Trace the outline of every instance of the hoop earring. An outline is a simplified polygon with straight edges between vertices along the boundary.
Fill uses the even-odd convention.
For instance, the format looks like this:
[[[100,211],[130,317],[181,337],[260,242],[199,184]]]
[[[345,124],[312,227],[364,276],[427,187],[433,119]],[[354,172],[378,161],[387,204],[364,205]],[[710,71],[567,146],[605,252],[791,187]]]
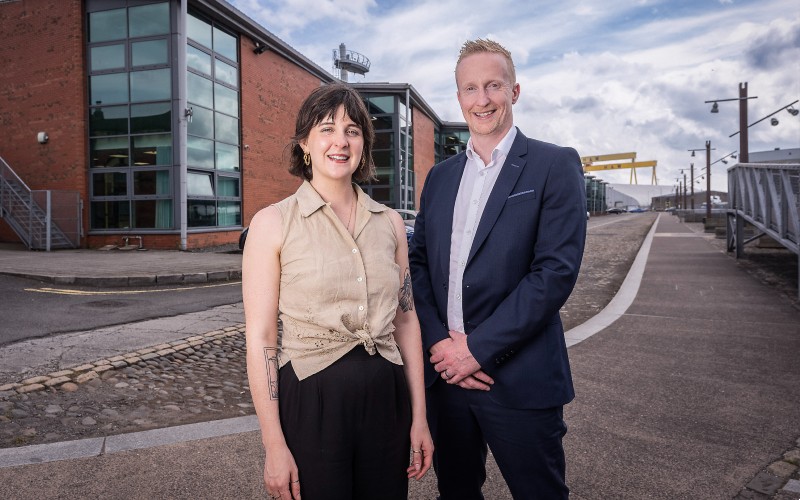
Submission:
[[[304,164],[307,166],[309,166],[311,162],[310,155],[311,154],[307,151],[305,151],[303,157]]]
[[[366,158],[363,154],[362,156],[362,160],[361,161],[360,166],[362,169],[365,168],[366,164]]]

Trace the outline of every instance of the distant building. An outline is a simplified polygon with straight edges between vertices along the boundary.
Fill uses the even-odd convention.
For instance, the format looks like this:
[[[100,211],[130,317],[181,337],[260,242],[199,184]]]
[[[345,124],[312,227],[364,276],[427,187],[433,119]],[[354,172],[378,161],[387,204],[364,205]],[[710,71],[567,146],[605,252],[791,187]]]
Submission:
[[[685,209],[692,209],[692,197],[690,192],[686,194],[685,201],[682,193],[678,194],[675,190],[672,194],[659,196],[652,198],[652,209],[660,211],[670,208]],[[727,206],[728,198],[728,193],[719,191],[712,190],[710,193],[712,202],[712,208],[719,208]],[[694,208],[698,210],[706,206],[706,191],[695,191],[694,196]]]
[[[780,164],[789,163],[793,164],[800,163],[800,148],[792,148],[788,149],[777,149],[758,152],[749,152],[749,159],[750,163],[765,163]]]

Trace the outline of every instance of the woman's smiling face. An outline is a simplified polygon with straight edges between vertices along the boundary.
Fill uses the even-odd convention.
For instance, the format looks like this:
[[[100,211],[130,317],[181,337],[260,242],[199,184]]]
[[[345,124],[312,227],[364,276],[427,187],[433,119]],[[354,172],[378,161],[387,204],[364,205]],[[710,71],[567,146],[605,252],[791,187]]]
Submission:
[[[320,176],[333,179],[351,178],[361,162],[364,143],[363,135],[360,127],[347,115],[343,106],[339,106],[334,113],[313,126],[310,131],[308,137],[300,143],[304,150],[310,154],[313,178],[316,179]]]

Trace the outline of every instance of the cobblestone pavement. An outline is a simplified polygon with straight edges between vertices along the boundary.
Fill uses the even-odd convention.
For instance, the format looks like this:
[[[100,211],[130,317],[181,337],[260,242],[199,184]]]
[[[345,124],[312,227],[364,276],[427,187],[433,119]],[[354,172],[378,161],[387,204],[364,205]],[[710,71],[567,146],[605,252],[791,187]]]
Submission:
[[[42,376],[0,386],[0,448],[4,448],[104,436],[253,414],[245,366],[244,324],[235,324],[223,329]],[[588,232],[586,249],[576,289],[562,310],[565,329],[573,328],[598,313],[614,297],[657,214],[643,214],[626,218],[607,225],[601,223]],[[761,471],[747,484],[737,498],[744,499],[800,500],[800,437],[795,448],[788,450],[784,456]],[[784,263],[767,270],[756,268],[751,261],[742,267],[764,280],[770,280],[787,289],[787,300],[791,300],[791,278]],[[791,259],[778,255],[776,261]],[[698,223],[695,230],[703,230]]]

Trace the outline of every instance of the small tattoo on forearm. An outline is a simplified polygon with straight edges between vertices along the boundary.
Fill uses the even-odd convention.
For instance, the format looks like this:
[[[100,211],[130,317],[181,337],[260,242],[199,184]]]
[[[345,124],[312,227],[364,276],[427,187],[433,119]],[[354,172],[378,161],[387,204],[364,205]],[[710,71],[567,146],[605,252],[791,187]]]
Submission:
[[[403,312],[407,312],[413,309],[413,298],[411,277],[408,267],[405,271],[403,281],[399,293],[399,304]]]
[[[278,348],[265,347],[264,352],[266,364],[268,388],[270,399],[275,400],[279,399],[278,384],[278,369],[279,371]]]

